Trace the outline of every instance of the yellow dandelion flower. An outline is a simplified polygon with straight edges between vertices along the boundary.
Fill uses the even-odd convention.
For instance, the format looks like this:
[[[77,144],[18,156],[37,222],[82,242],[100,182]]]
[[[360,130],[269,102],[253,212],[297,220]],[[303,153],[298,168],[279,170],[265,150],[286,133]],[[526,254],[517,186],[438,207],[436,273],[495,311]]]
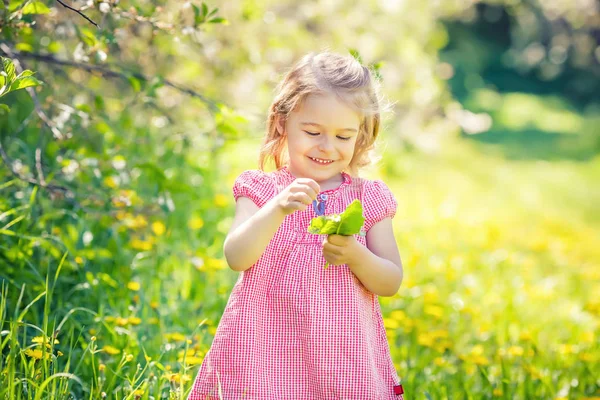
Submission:
[[[97,331],[96,329],[92,328],[90,328],[88,332],[89,332],[90,335],[96,335]]]
[[[149,323],[147,324],[154,325],[158,325],[160,321],[159,320],[157,317],[153,317],[149,318],[147,322]]]
[[[434,339],[430,334],[426,333],[420,333],[418,337],[418,344],[422,346],[431,347],[432,347],[434,343]]]
[[[185,363],[190,366],[202,364],[203,358],[194,356],[187,356],[189,357],[185,357]]]
[[[150,307],[154,309],[156,309],[160,306],[159,305],[158,301],[153,301],[150,303]]]
[[[524,349],[520,346],[510,346],[507,351],[510,356],[522,356],[524,353]]]
[[[32,339],[32,343],[42,344],[43,343],[48,343],[49,341],[49,339],[41,336],[37,336]],[[61,343],[57,340],[59,339],[54,339],[54,344],[58,344]]]
[[[91,342],[97,341],[95,340],[97,339],[96,336],[92,336],[90,339]]]
[[[128,283],[127,286],[128,289],[134,291],[139,291],[141,287],[141,284],[138,282],[132,281]]]
[[[594,343],[594,332],[590,331],[586,332],[583,332],[580,336],[580,341],[586,343]]]
[[[144,389],[138,389],[134,391],[133,390],[133,395],[136,396],[142,396],[144,393],[145,392]]]
[[[390,329],[396,329],[400,327],[400,325],[398,321],[394,319],[387,318],[383,318],[383,321],[385,328]]]
[[[166,375],[164,376],[166,376],[168,380],[177,384],[183,383],[187,382],[191,380],[190,376],[186,374],[174,373],[170,373]]]
[[[479,344],[478,344],[474,346],[473,346],[471,350],[470,354],[474,356],[479,356],[483,355],[484,351],[484,349],[483,345]]]
[[[227,206],[228,202],[228,197],[222,194],[216,194],[214,198],[214,205],[221,208]]]
[[[27,349],[23,352],[28,356],[32,358],[39,359],[41,359],[43,355],[43,354],[42,350],[38,349]],[[46,353],[46,357],[48,357],[48,353]]]
[[[116,355],[120,353],[120,350],[112,346],[108,345],[107,345],[103,347],[102,350],[111,355]]]
[[[105,186],[106,186],[113,189],[117,187],[118,185],[117,181],[114,177],[110,176],[105,178],[104,178],[103,182]]]
[[[204,226],[204,222],[202,218],[198,217],[192,217],[188,223],[188,227],[191,229],[196,230],[200,229]]]
[[[75,262],[78,264],[83,264],[84,260],[82,257],[78,256],[75,257]]]
[[[400,310],[395,310],[390,313],[390,318],[400,322],[406,319],[406,314],[404,311]]]
[[[480,355],[476,355],[478,356],[473,356],[471,359],[472,362],[477,365],[489,365],[490,362],[489,361],[487,357]]]
[[[145,355],[145,359],[148,363],[149,362],[153,359],[149,356]]]
[[[125,358],[126,362],[129,362],[133,360],[134,356],[132,354],[128,354]]]
[[[106,365],[101,363],[100,365],[99,363],[99,371],[101,372],[105,370],[106,369]]]
[[[183,334],[176,332],[172,333],[169,333],[165,334],[165,338],[169,341],[184,341],[186,338]]]
[[[525,341],[531,341],[533,338],[532,334],[528,330],[524,330],[526,331],[521,332],[520,336],[520,340]]]
[[[145,241],[137,238],[133,238],[129,243],[130,247],[131,247],[136,250],[143,251],[148,251],[152,249],[152,242],[148,240]]]
[[[500,397],[504,394],[503,393],[502,389],[498,388],[495,388],[493,391],[493,396],[498,397]]]
[[[436,357],[434,360],[434,364],[438,366],[445,366],[447,363],[445,359],[441,357]]]
[[[126,326],[129,322],[127,318],[119,317],[117,317],[115,321],[117,325],[122,326]]]
[[[64,355],[61,351],[57,351],[57,356],[59,357]]]
[[[137,317],[134,317],[132,316],[128,318],[128,322],[132,325],[137,325],[141,324],[142,321],[141,318]]]
[[[443,316],[444,311],[442,307],[435,305],[426,305],[424,308],[424,312],[427,314],[439,319]]]
[[[154,233],[158,236],[160,236],[164,234],[166,230],[166,229],[165,225],[161,222],[160,221],[156,221],[152,223],[152,229]]]

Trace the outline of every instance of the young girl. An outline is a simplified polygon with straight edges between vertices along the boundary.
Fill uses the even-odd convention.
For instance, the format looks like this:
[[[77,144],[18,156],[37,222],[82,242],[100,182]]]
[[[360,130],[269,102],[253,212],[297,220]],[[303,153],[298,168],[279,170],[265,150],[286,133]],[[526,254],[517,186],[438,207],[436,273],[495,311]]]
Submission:
[[[404,275],[391,224],[397,205],[394,196],[382,181],[361,179],[357,175],[358,169],[370,163],[369,153],[378,134],[380,118],[378,98],[371,72],[352,57],[324,52],[305,56],[283,79],[269,113],[267,134],[260,155],[260,170],[244,171],[235,182],[232,190],[237,203],[235,217],[224,244],[224,253],[230,267],[241,272],[231,294],[211,347],[201,366],[188,399],[328,400],[333,399],[383,400],[402,398],[402,389],[391,358],[377,296],[393,296],[397,291]],[[307,230],[311,220],[319,214],[341,213],[355,199],[361,200],[365,222],[362,230],[367,234],[350,236],[309,234]],[[277,170],[270,173],[263,172],[265,163],[272,156]]]

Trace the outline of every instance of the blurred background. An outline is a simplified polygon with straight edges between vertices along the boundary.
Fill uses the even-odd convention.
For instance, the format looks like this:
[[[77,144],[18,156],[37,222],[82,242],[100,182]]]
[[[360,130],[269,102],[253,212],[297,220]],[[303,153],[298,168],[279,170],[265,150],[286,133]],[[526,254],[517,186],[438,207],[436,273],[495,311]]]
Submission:
[[[184,399],[210,344],[237,274],[226,266],[221,248],[233,216],[232,182],[243,170],[257,168],[258,152],[275,86],[296,60],[309,51],[329,50],[354,56],[377,71],[388,107],[378,143],[382,161],[362,172],[366,177],[384,179],[400,202],[394,225],[406,277],[397,295],[380,299],[393,358],[409,397],[416,399],[600,399],[600,188],[600,6],[594,0],[442,0],[318,1],[313,2],[234,0],[225,2],[153,1],[63,1],[5,0],[0,6],[0,52],[3,62],[0,90],[0,397],[13,399],[122,398],[131,399]]]

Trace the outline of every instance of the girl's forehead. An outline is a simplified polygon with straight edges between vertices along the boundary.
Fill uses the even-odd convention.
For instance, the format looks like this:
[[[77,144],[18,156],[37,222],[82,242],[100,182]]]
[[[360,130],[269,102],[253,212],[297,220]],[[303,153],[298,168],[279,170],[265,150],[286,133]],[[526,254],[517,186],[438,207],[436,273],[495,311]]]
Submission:
[[[322,94],[309,94],[300,105],[297,109],[292,112],[293,116],[301,123],[309,123],[339,128],[356,128],[360,125],[361,117],[359,113],[333,94],[326,93]]]

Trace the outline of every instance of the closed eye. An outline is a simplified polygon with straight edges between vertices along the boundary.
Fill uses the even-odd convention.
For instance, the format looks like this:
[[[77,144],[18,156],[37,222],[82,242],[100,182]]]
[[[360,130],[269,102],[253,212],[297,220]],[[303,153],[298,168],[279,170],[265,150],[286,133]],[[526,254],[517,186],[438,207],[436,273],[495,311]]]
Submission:
[[[311,136],[317,136],[321,133],[316,132],[304,131],[306,133]],[[343,137],[337,136],[339,139],[344,140],[349,140],[353,137]]]

